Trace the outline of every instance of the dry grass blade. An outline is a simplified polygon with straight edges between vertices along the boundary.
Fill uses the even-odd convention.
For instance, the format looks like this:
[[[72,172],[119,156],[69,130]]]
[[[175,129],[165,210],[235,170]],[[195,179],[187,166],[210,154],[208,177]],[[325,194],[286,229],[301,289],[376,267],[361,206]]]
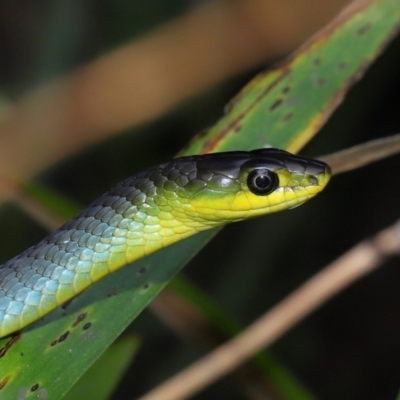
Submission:
[[[400,133],[386,138],[375,140],[365,143],[325,156],[318,158],[330,165],[333,175],[334,175],[365,166],[370,163],[375,162],[393,155],[400,152]]]

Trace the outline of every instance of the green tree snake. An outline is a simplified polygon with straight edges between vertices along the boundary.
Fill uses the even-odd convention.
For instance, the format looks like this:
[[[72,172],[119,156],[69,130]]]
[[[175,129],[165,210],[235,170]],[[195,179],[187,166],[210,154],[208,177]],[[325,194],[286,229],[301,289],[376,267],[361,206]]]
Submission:
[[[125,180],[100,197],[55,232],[0,267],[0,337],[7,335],[33,322],[73,297],[106,275],[144,256],[212,227],[294,207],[303,203],[321,191],[330,180],[330,169],[325,163],[291,154],[278,149],[261,149],[248,152],[230,152],[177,158],[142,171]]]

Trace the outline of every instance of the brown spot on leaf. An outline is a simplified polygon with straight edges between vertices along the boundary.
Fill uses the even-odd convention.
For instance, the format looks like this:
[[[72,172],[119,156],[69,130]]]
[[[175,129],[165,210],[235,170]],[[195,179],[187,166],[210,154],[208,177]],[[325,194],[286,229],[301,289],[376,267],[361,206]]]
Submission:
[[[148,289],[150,285],[147,283],[143,285],[143,289]]]
[[[320,65],[321,64],[321,60],[320,58],[316,58],[313,60],[313,64],[316,66]]]
[[[50,345],[53,346],[66,340],[69,335],[70,331],[67,331],[63,334],[57,339],[53,341],[52,341]]]
[[[4,356],[9,349],[10,349],[12,345],[18,341],[21,335],[19,334],[12,336],[10,339],[3,348],[0,349],[0,358]]]
[[[87,313],[83,313],[79,315],[72,325],[74,327],[76,326],[87,317]]]
[[[144,267],[143,267],[139,269],[139,274],[144,274],[146,272],[146,268]]]
[[[342,70],[346,68],[347,67],[347,63],[345,62],[341,62],[337,65],[337,69],[340,70]]]
[[[269,108],[270,111],[273,111],[274,110],[282,103],[283,99],[277,99]]]
[[[39,388],[39,384],[38,383],[34,385],[33,385],[30,390],[33,392],[37,390]]]
[[[61,342],[65,341],[69,335],[70,331],[66,331],[65,333],[61,335],[58,341]]]
[[[325,78],[318,78],[317,82],[316,83],[318,87],[321,87],[325,85],[327,81]]]
[[[358,29],[357,34],[361,36],[362,35],[363,35],[372,27],[372,23],[368,22]]]
[[[290,86],[286,86],[282,89],[282,93],[285,94],[287,94],[291,89],[291,87]]]
[[[8,382],[10,378],[10,376],[5,377],[1,382],[0,380],[0,390],[4,388]]]
[[[92,324],[90,323],[92,322],[89,322],[87,323],[83,326],[84,331],[85,330],[86,330],[90,328]]]
[[[283,121],[286,122],[287,122],[292,118],[293,114],[294,113],[290,113],[286,114],[283,118]]]

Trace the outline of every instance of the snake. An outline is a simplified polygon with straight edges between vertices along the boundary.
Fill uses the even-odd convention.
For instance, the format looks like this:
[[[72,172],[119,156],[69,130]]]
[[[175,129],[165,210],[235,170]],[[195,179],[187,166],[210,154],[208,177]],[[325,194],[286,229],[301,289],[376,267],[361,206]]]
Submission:
[[[180,157],[143,170],[126,179],[104,194],[57,230],[0,267],[0,337],[4,337],[30,324],[69,300],[100,279],[126,265],[202,231],[225,224],[297,207],[324,189],[331,176],[330,167],[321,161],[296,155],[275,148],[264,148],[259,150],[226,152]]]

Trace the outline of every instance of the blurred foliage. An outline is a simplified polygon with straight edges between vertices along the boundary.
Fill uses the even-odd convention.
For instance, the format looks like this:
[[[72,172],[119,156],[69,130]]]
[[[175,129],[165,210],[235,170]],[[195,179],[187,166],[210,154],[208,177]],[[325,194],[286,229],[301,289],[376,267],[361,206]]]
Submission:
[[[398,218],[400,157],[395,157],[334,179],[322,196],[294,211],[226,227],[215,240],[189,264],[184,273],[245,326],[341,253],[359,241]],[[400,371],[400,320],[398,316],[400,301],[398,259],[392,261],[338,296],[279,340],[272,348],[273,354],[293,372],[319,399],[393,399],[397,394]],[[27,2],[24,17],[29,23],[21,26],[22,15],[3,12],[2,25],[7,14],[8,31],[3,27],[5,49],[1,71],[2,84],[10,95],[21,92],[35,82],[81,63],[94,55],[144,32],[191,6],[194,1],[183,1],[168,3],[157,0],[136,3],[124,0],[110,2],[72,1],[68,13],[57,8],[54,2],[43,2],[40,7]],[[41,176],[42,181],[84,205],[116,182],[145,166],[173,156],[193,135],[216,120],[229,99],[253,73],[232,80],[152,123],[100,144],[54,168]],[[316,156],[400,131],[400,40],[396,40],[349,95],[321,132],[301,153]],[[131,326],[130,333],[141,335],[142,346],[113,397],[117,399],[139,395],[196,359],[205,351],[195,343],[184,341],[147,310]],[[0,257],[6,260],[40,239],[46,233],[14,206],[8,205],[0,210],[2,251]],[[238,385],[230,376],[195,396],[195,400],[220,398],[239,399],[246,398]],[[56,23],[61,14],[70,23],[62,26]],[[1,8],[8,6],[12,11],[11,1],[5,1]],[[70,42],[62,41],[66,36],[76,39]]]

